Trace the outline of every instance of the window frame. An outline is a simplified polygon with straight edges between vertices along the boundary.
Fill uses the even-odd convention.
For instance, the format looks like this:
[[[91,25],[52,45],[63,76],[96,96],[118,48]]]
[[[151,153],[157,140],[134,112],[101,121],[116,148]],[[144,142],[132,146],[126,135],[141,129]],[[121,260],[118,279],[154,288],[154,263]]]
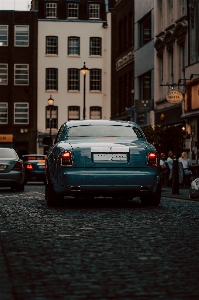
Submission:
[[[22,64],[16,63],[18,64],[14,64],[14,85],[17,86],[28,86],[29,84],[29,64]],[[28,83],[17,83],[17,80],[23,80],[21,79],[16,79],[16,76],[27,76],[26,82]],[[25,75],[25,72],[19,75],[15,73],[18,71],[19,72],[21,70],[23,70],[27,72]],[[17,68],[17,66],[26,66],[26,68],[24,67],[25,68],[20,67],[22,68]]]
[[[51,129],[58,129],[58,106],[54,106],[54,104],[52,108],[47,105],[45,109],[45,126],[46,130],[50,130],[50,109],[52,109],[52,116],[51,125]],[[56,116],[57,117],[53,118],[53,109]],[[49,117],[48,119],[48,115],[49,113]],[[49,128],[48,126],[49,124]]]
[[[144,46],[145,45],[151,41],[152,37],[152,19],[151,12],[148,13],[141,19],[139,23],[140,31],[140,47]],[[147,28],[146,24],[149,23],[150,23],[150,28],[147,29]],[[150,32],[147,34],[147,30]],[[147,36],[147,35],[148,35],[148,39]]]
[[[90,119],[97,120],[102,119],[102,107],[100,106],[90,106]],[[92,108],[94,112],[96,110],[94,109],[99,109],[100,117],[101,118],[92,118]]]
[[[90,56],[102,56],[102,38],[100,37],[90,37]],[[96,44],[99,42],[99,46],[97,45]],[[93,52],[100,52],[95,54],[96,53]],[[95,44],[96,45],[91,45],[93,44],[91,43]],[[98,39],[98,42],[97,41]]]
[[[80,54],[80,37],[74,36],[69,36],[68,39],[68,55],[71,56],[79,56]],[[77,45],[71,45],[72,41],[73,42],[76,41],[77,43]],[[75,53],[70,53],[72,52],[77,52]],[[78,51],[73,51],[76,50]]]
[[[76,106],[74,105],[72,106],[68,106],[68,121],[73,120],[80,120],[80,106]],[[70,108],[72,112],[72,109],[78,109],[73,111],[77,111],[77,113],[78,117],[76,118],[71,118],[70,115]]]
[[[17,125],[22,124],[26,125],[29,124],[29,103],[27,102],[15,102],[14,105],[14,124]],[[16,117],[16,114],[22,115],[23,114],[27,114],[27,122],[16,122],[16,120],[21,120],[23,118],[18,117]],[[19,105],[26,105],[26,108],[27,112],[16,112],[17,107],[16,106]],[[24,117],[23,117],[24,120],[26,118]]]
[[[46,3],[45,8],[45,17],[48,19],[56,19],[58,14],[58,7],[56,2],[46,2],[45,5]],[[54,7],[52,6],[51,8],[50,6],[51,5],[55,5],[54,6]],[[48,6],[49,4],[49,7]],[[51,12],[50,10],[51,9]]]
[[[76,68],[68,68],[68,91],[80,91],[80,70]],[[72,71],[76,71],[77,72],[76,74],[78,75],[78,79],[74,80],[76,79],[71,78],[72,72]],[[76,89],[77,88],[72,88],[70,87],[74,87],[73,86],[78,88]]]
[[[46,72],[44,73],[46,73],[45,88],[46,91],[58,91],[58,69],[56,68],[46,68]],[[50,74],[50,71],[54,71],[54,74]],[[49,75],[54,76],[54,78],[52,77],[51,79]],[[53,88],[50,88],[51,87]]]
[[[75,2],[71,2],[67,3],[67,19],[79,19],[79,3]],[[76,12],[76,14],[73,14],[77,16],[69,16],[70,12]],[[69,8],[70,5],[77,5],[77,8]]]
[[[152,91],[151,85],[152,83],[152,76],[151,71],[145,73],[140,76],[140,99],[147,100],[151,99],[152,93],[151,95]],[[148,81],[148,85],[147,83]],[[148,78],[150,79],[147,79]]]
[[[29,47],[29,25],[15,25],[14,28],[14,46],[17,47]],[[26,44],[22,38],[21,40],[19,39],[18,41],[17,37],[23,37],[21,36],[26,37],[27,37],[27,39]],[[25,28],[26,26],[27,30],[18,30],[16,29],[21,27]],[[20,32],[24,34],[22,35],[23,34],[18,35],[16,34]],[[24,33],[27,32],[27,34]]]
[[[8,64],[6,63],[0,63],[0,81],[0,85],[8,85]],[[2,66],[6,66],[5,68],[1,67]],[[3,79],[2,81],[3,77],[5,77],[4,81]]]
[[[102,91],[102,70],[98,68],[92,68],[94,69],[90,69],[89,87],[90,91]],[[94,78],[94,74],[95,76],[97,75],[92,73],[95,72],[98,71],[99,73],[98,75],[100,79],[98,80]],[[94,86],[99,87],[99,89],[97,88],[93,88],[96,87]],[[96,83],[96,82],[98,82],[97,86]]]
[[[89,3],[88,6],[89,15],[89,19],[100,19],[100,4],[98,3]],[[95,16],[96,15],[98,16]]]
[[[4,125],[2,124],[8,124],[8,103],[6,102],[0,102],[0,123],[0,124]],[[1,120],[2,120],[4,119],[7,121],[3,122]],[[5,115],[6,115],[6,117],[2,116]],[[4,105],[6,106],[3,106]]]
[[[0,32],[2,32],[2,34],[0,36],[0,43],[2,43],[2,47],[4,47],[8,46],[9,40],[8,41],[9,31],[9,25],[5,25],[1,24],[0,27]],[[4,36],[6,36],[6,40],[3,39]],[[4,35],[3,33],[5,30],[6,34]],[[4,26],[5,28],[5,29],[3,28]]]
[[[46,36],[46,55],[58,55],[58,36]],[[50,46],[49,43],[49,42],[53,43],[52,42],[48,40],[50,39],[54,39],[56,41],[56,45],[55,46],[51,44]],[[55,53],[48,53],[48,49],[55,49]]]

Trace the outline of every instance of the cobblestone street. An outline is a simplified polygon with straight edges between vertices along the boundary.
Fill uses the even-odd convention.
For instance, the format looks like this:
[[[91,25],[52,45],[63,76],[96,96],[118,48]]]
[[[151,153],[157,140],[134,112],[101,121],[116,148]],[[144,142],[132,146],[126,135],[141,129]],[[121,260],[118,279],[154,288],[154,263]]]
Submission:
[[[1,280],[1,295],[4,288],[12,297],[0,299],[18,300],[73,299],[157,299],[198,299],[199,295],[198,285],[199,279],[199,203],[195,201],[163,198],[159,207],[141,207],[140,202],[136,199],[132,201],[119,202],[115,205],[113,200],[101,199],[94,203],[81,200],[66,203],[64,208],[49,209],[44,198],[44,185],[36,185],[30,184],[25,186],[25,193],[12,192],[7,189],[0,191],[0,222],[1,244],[7,268],[2,274],[8,274],[8,283],[4,287]]]

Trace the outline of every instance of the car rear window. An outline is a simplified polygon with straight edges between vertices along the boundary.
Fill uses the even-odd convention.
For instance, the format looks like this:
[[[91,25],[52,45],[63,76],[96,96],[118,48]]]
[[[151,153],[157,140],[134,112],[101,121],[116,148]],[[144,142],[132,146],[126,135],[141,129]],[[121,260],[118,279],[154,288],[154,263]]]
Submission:
[[[139,138],[143,137],[143,136],[141,132],[138,128],[134,128],[131,126],[125,126],[117,125],[111,126],[105,125],[101,126],[81,125],[82,126],[73,127],[69,128],[67,134],[68,137],[130,137]]]
[[[14,150],[12,149],[4,148],[6,149],[2,148],[0,150],[0,159],[5,159],[5,158],[9,159],[11,158],[16,159],[17,157],[17,156]]]
[[[45,156],[25,156],[27,157],[23,157],[23,161],[37,160],[45,160]]]

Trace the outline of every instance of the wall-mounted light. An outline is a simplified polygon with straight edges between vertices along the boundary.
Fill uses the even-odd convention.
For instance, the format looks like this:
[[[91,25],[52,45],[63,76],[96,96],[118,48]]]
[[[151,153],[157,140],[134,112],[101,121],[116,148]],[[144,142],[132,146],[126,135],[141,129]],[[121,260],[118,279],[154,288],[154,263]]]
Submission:
[[[160,115],[160,119],[161,121],[165,120],[165,115],[163,113]]]

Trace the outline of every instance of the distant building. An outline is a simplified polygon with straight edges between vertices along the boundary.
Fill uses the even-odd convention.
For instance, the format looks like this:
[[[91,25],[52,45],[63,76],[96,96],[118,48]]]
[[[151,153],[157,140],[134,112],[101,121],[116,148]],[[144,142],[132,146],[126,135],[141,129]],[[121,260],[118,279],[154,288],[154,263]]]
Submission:
[[[118,0],[115,5],[114,9],[112,12],[112,45],[111,49],[112,53],[112,65],[111,88],[111,119],[134,120],[134,1],[124,0]]]
[[[54,138],[60,126],[64,122],[69,120],[92,119],[110,119],[111,113],[111,18],[110,9],[113,5],[115,1],[90,1],[86,0],[74,1],[67,1],[63,0],[55,1],[41,1],[32,1],[32,7],[38,10],[38,107],[37,115],[38,127],[38,147],[37,151],[41,153],[46,150],[43,149],[42,140],[44,136],[51,133]],[[84,61],[86,66],[89,70],[85,78],[80,70],[84,65]],[[51,97],[54,101],[54,105],[52,108],[48,106],[48,99]]]
[[[36,144],[37,142],[37,11],[14,11],[0,10],[0,147],[14,147],[21,158],[21,154],[35,153],[37,148]]]
[[[135,9],[134,30],[135,39],[134,56],[135,65],[134,82],[135,116],[135,121],[141,126],[154,125],[154,112],[153,108],[154,98],[154,0],[134,0]]]
[[[154,87],[155,103],[155,124],[163,126],[177,126],[184,131],[184,139],[181,148],[176,145],[169,145],[166,140],[168,150],[176,147],[174,151],[180,156],[181,151],[188,151],[189,157],[195,160],[197,148],[199,149],[199,127],[198,123],[199,109],[199,98],[198,94],[199,74],[199,43],[198,39],[199,25],[199,2],[194,0],[187,1],[183,0],[170,1],[168,0],[156,0],[154,13],[155,19],[155,83]],[[174,92],[180,94],[182,101],[170,100],[169,94],[175,95]]]

